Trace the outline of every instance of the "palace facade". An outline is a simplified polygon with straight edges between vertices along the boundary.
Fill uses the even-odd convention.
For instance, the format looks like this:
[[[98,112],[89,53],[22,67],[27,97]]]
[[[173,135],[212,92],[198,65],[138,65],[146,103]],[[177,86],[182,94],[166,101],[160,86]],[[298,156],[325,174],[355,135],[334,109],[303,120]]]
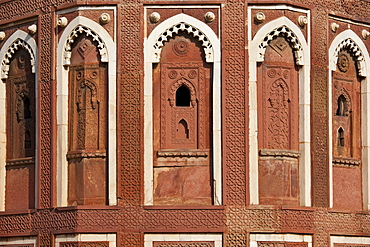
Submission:
[[[116,0],[0,0],[0,246],[17,247],[113,247],[117,246],[170,247],[370,247],[370,14],[370,0],[265,0],[240,1],[236,0]]]

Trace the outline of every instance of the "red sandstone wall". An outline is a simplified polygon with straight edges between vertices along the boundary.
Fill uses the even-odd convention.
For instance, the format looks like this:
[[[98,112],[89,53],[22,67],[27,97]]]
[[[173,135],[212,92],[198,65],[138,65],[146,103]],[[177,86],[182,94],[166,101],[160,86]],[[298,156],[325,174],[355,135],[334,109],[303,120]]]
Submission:
[[[29,236],[38,236],[39,246],[53,246],[53,234],[99,232],[117,232],[118,246],[143,246],[143,237],[146,232],[170,233],[179,232],[215,232],[224,234],[224,246],[249,246],[249,232],[270,232],[308,234],[313,235],[313,246],[329,246],[329,234],[370,236],[370,217],[368,212],[352,211],[352,204],[343,211],[329,210],[328,127],[328,94],[327,90],[328,72],[328,48],[337,34],[348,28],[348,23],[340,21],[336,34],[329,29],[333,21],[329,15],[369,24],[370,2],[360,0],[334,1],[299,0],[289,1],[197,1],[142,1],[138,0],[120,1],[46,1],[2,0],[0,4],[0,29],[9,37],[17,28],[26,31],[30,24],[38,25],[38,32],[33,36],[38,43],[39,53],[39,133],[40,139],[37,176],[37,192],[38,210],[0,213],[0,237]],[[223,205],[191,208],[173,207],[143,207],[143,49],[144,29],[143,6],[148,5],[158,5],[162,4],[176,6],[180,4],[209,5],[221,5],[221,15],[216,17],[221,27],[222,59]],[[311,94],[312,208],[262,207],[249,205],[248,156],[248,50],[247,29],[247,6],[258,5],[284,4],[311,10]],[[56,155],[56,121],[55,92],[56,74],[55,70],[56,44],[60,33],[55,33],[56,11],[85,4],[117,6],[117,56],[118,66],[117,71],[118,125],[117,140],[118,206],[93,208],[56,208]],[[152,9],[152,11],[163,11],[162,20],[183,11],[200,20],[205,9],[183,10],[179,7],[166,11]],[[297,14],[293,11],[269,10],[264,12],[267,17],[265,23],[284,15],[296,22]],[[100,15],[99,11],[83,11],[66,15],[69,19],[79,14],[94,19]],[[351,24],[351,28],[359,35],[364,27]],[[113,36],[114,23],[104,26]],[[359,188],[353,185],[352,189],[359,196]],[[252,35],[257,32],[261,25],[252,29]],[[273,246],[286,246],[282,243],[273,243]],[[215,24],[210,24],[212,30],[217,31]],[[370,42],[363,41],[369,49]],[[307,39],[307,30],[302,30]],[[148,32],[154,28],[149,25]]]

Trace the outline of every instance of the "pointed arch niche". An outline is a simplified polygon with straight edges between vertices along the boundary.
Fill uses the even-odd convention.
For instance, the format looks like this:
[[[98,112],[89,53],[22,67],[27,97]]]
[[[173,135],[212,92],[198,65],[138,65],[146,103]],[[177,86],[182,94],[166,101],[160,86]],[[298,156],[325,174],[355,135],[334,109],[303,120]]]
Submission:
[[[284,156],[298,159],[299,166],[298,170],[299,184],[299,206],[311,206],[311,198],[310,137],[310,50],[309,41],[306,40],[299,27],[286,17],[281,17],[264,25],[256,34],[252,40],[251,31],[249,35],[249,126],[249,166],[250,204],[260,204],[259,189],[259,152],[264,152],[260,155],[275,156]],[[298,125],[298,151],[288,152],[281,153],[279,149],[259,150],[258,130],[257,93],[257,66],[259,62],[264,62],[266,49],[270,42],[279,37],[283,37],[289,44],[293,53],[296,66],[298,66],[298,77],[299,99],[297,99],[299,116]]]
[[[80,35],[85,35],[88,39],[90,36],[97,47],[100,57],[100,62],[107,63],[107,103],[106,101],[107,109],[107,153],[104,154],[107,160],[107,179],[106,183],[107,193],[107,200],[109,205],[116,205],[116,110],[116,44],[106,30],[99,24],[83,16],[78,16],[70,22],[63,32],[60,38],[57,49],[57,143],[57,206],[68,206],[68,167],[67,154],[69,145],[68,140],[68,128],[70,113],[68,108],[69,102],[69,80],[71,52],[71,47],[74,41]]]
[[[204,51],[205,59],[207,63],[212,64],[212,78],[211,82],[212,100],[212,127],[211,131],[212,141],[212,163],[213,199],[213,205],[219,205],[222,203],[221,162],[221,86],[220,78],[221,68],[220,58],[221,60],[220,42],[218,38],[211,28],[204,23],[188,15],[181,13],[170,18],[159,24],[150,34],[144,42],[144,60],[145,64],[144,91],[144,180],[145,196],[144,201],[145,205],[153,205],[154,175],[153,162],[154,158],[153,147],[153,64],[157,64],[160,60],[161,52],[164,42],[168,42],[171,37],[175,37],[180,32],[185,33],[193,37],[198,40]],[[190,108],[195,104],[192,100]],[[203,156],[198,152],[200,156]]]
[[[6,86],[9,73],[11,58],[15,55],[18,50],[23,49],[28,53],[30,60],[31,70],[34,75],[35,91],[35,102],[38,102],[38,73],[37,75],[38,67],[37,59],[38,57],[38,51],[36,41],[27,33],[21,30],[17,30],[6,40],[0,52],[1,66],[0,77],[1,75],[0,88],[0,141],[0,193],[0,211],[6,210],[5,205],[6,191],[5,193],[6,183],[6,170],[7,148],[7,136],[6,132],[7,126],[7,122],[6,95]],[[38,143],[38,129],[35,127],[35,139],[33,145],[35,146],[34,157],[34,161],[31,162],[35,164],[34,170],[37,171]],[[38,120],[38,106],[36,103],[35,106],[34,118]],[[37,207],[36,196],[33,198],[28,198],[35,202],[33,207]],[[35,181],[34,192],[34,196],[37,189],[37,184]],[[34,177],[29,179],[35,179]]]
[[[329,48],[328,103],[329,127],[329,148],[328,152],[329,158],[329,183],[330,207],[336,207],[334,197],[334,175],[340,173],[339,169],[349,169],[353,171],[361,168],[362,184],[357,186],[362,186],[362,195],[357,195],[362,201],[362,206],[364,210],[370,210],[370,193],[369,182],[370,172],[369,168],[370,156],[370,116],[368,109],[370,102],[370,60],[368,51],[362,39],[352,30],[346,30],[336,36]],[[354,115],[357,108],[359,112],[357,118],[361,118],[361,128],[355,129],[361,129],[361,133],[358,134],[361,139],[360,154],[356,152],[349,155],[343,154],[343,158],[334,156],[333,148],[337,141],[337,136],[333,136],[337,130],[338,127],[333,119],[337,117],[350,118]],[[347,73],[347,69],[342,66],[348,63],[340,57],[343,56],[343,50],[350,58],[349,62],[354,64],[356,75],[352,75],[354,82],[360,83],[359,88],[361,96],[357,101],[350,97],[350,96],[345,88],[341,89],[333,96],[334,84],[340,76],[341,71],[344,77]],[[339,100],[344,98],[345,98],[347,110],[343,116],[335,114],[338,106],[333,103],[339,104]],[[333,167],[333,163],[337,163],[341,163],[340,166]],[[346,134],[352,130],[344,130],[344,138]],[[350,140],[344,139],[344,145]],[[351,78],[344,78],[348,80]]]

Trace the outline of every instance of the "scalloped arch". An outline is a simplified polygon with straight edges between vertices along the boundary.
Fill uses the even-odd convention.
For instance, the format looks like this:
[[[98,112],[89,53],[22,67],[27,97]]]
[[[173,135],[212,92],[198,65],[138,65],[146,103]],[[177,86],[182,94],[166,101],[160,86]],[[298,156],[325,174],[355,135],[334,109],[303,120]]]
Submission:
[[[64,50],[63,61],[63,65],[70,65],[71,50],[71,46],[74,41],[79,35],[80,34],[85,32],[86,36],[91,36],[93,40],[93,41],[97,42],[100,55],[101,55],[101,62],[108,62],[107,49],[105,44],[101,37],[94,31],[88,27],[81,24],[79,24],[74,28],[68,36]]]
[[[353,39],[349,38],[347,38],[339,43],[335,50],[335,65],[336,63],[337,65],[339,52],[345,49],[349,49],[349,50],[356,59],[357,67],[358,72],[360,76],[363,76],[365,68],[365,60],[360,48]]]
[[[267,47],[270,41],[271,41],[278,36],[281,35],[285,36],[289,42],[292,46],[297,64],[299,65],[303,65],[303,49],[301,44],[297,37],[291,29],[285,25],[278,27],[273,30],[267,34],[259,45],[258,47],[258,51],[259,57],[258,61],[263,61],[266,50]]]
[[[154,45],[153,45],[155,61],[159,63],[162,48],[164,45],[164,41],[168,41],[169,37],[173,37],[174,34],[178,34],[179,31],[187,32],[189,34],[194,35],[192,36],[198,38],[198,41],[201,41],[204,48],[207,63],[208,62],[212,62],[213,60],[213,49],[212,44],[207,36],[201,31],[196,27],[184,21],[181,21],[181,22],[173,25],[165,30],[157,39]]]
[[[7,79],[8,75],[10,60],[15,53],[18,49],[23,48],[27,50],[27,51],[30,55],[31,61],[32,73],[36,73],[36,59],[37,53],[36,55],[37,50],[36,43],[33,38],[31,38],[28,34],[23,31],[19,30],[18,30],[11,36],[10,36],[6,43],[5,42],[4,46],[6,50],[2,50],[0,54],[1,56],[3,52],[3,54],[1,64],[0,79]]]

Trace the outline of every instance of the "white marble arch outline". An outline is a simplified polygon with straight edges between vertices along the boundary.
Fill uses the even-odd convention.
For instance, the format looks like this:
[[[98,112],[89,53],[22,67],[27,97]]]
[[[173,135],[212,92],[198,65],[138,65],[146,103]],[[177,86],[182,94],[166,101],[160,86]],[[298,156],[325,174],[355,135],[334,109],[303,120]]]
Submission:
[[[300,62],[301,67],[299,71],[299,147],[300,155],[299,159],[300,203],[301,206],[311,206],[311,165],[310,142],[310,45],[306,40],[299,27],[286,17],[280,17],[264,25],[256,34],[253,38],[249,35],[249,91],[249,161],[250,171],[249,175],[250,185],[250,204],[259,204],[258,185],[258,132],[257,109],[257,62],[261,62],[258,46],[262,43],[265,37],[274,29],[285,26],[295,34],[302,49],[300,53],[301,57]]]
[[[349,39],[354,42],[362,54],[357,54],[362,56],[363,60],[360,64],[362,68],[359,68],[358,72],[363,78],[361,85],[361,117],[362,121],[361,125],[362,141],[362,169],[363,204],[364,210],[370,210],[370,190],[369,186],[370,172],[370,131],[368,130],[370,127],[370,114],[368,114],[370,105],[370,60],[369,53],[362,39],[352,30],[349,29],[342,32],[335,37],[330,46],[328,55],[329,57],[328,91],[328,102],[329,142],[328,147],[329,167],[329,197],[330,207],[333,207],[333,174],[332,163],[333,159],[332,148],[333,139],[332,132],[332,84],[333,86],[332,77],[332,72],[336,70],[338,55],[340,49],[337,49],[341,44],[344,41]]]
[[[202,241],[207,242],[212,242],[214,243],[214,247],[222,247],[222,234],[212,233],[191,234],[189,233],[177,233],[159,234],[154,233],[152,234],[144,234],[144,247],[152,247],[154,242],[160,241],[167,242],[199,242],[197,241],[202,242]]]
[[[271,241],[272,242],[297,242],[307,243],[307,247],[312,247],[312,235],[291,234],[287,234],[261,233],[251,233],[250,236],[250,247],[258,247],[258,242],[262,241],[265,242]]]
[[[33,244],[34,247],[38,246],[37,245],[37,237],[31,236],[26,236],[22,237],[17,237],[1,238],[0,241],[0,245],[4,246],[21,245],[26,245]]]
[[[116,247],[117,243],[116,244],[117,240],[116,239],[117,237],[115,233],[106,233],[108,234],[102,233],[89,233],[87,234],[73,234],[55,235],[55,247],[59,247],[60,243],[67,242],[99,242],[101,241],[108,242],[109,247]]]
[[[217,36],[209,26],[193,17],[182,13],[165,20],[152,31],[148,38],[144,40],[144,114],[144,186],[145,192],[144,201],[145,205],[153,205],[153,124],[152,101],[152,64],[158,62],[154,59],[155,49],[153,46],[164,31],[173,26],[181,23],[185,23],[201,31],[208,39],[211,42],[213,51],[213,60],[208,62],[213,62],[213,82],[212,86],[213,98],[213,128],[212,132],[213,136],[213,168],[214,190],[214,205],[221,205],[222,201],[221,160],[221,77],[221,52],[220,41]]]
[[[0,211],[5,211],[5,197],[6,175],[6,86],[3,82],[7,82],[4,77],[2,82],[0,80]],[[28,45],[30,49],[25,49],[29,52],[32,52],[31,57],[35,58],[34,64],[32,70],[33,73],[35,73],[35,99],[37,103],[38,101],[38,60],[38,50],[36,41],[28,34],[21,30],[17,30],[7,39],[0,51],[0,55],[1,63],[2,64],[8,51],[12,44],[18,40],[22,40]],[[38,136],[38,128],[36,128],[36,141],[35,160],[36,168],[38,163],[38,145],[39,141]],[[38,109],[38,105],[36,102],[36,119],[39,119]],[[36,206],[37,204],[37,183],[35,184],[36,200]],[[37,168],[35,176],[37,177]]]
[[[116,44],[106,30],[99,24],[83,16],[79,16],[72,20],[62,33],[57,49],[57,206],[67,206],[68,184],[68,163],[66,157],[68,146],[68,80],[69,66],[63,62],[66,54],[65,48],[67,44],[67,40],[72,31],[78,26],[83,26],[95,32],[101,39],[104,43],[107,50],[108,70],[108,189],[109,205],[116,205],[117,201],[116,194]]]
[[[370,244],[370,239],[369,237],[349,236],[339,236],[334,235],[330,236],[330,247],[334,247],[335,244],[352,244],[354,245],[359,244],[357,245],[366,244],[366,245]]]

